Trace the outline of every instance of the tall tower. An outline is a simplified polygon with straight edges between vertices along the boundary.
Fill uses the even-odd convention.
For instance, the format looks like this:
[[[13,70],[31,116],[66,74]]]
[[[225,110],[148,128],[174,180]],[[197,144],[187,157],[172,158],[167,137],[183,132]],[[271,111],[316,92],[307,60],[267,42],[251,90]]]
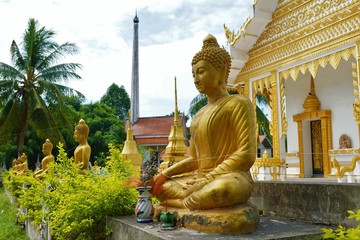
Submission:
[[[133,57],[132,62],[133,60],[132,72],[131,93],[131,125],[138,121],[139,117],[139,66],[138,45],[138,28],[139,20],[137,16],[137,11],[133,20],[134,24],[133,43]]]

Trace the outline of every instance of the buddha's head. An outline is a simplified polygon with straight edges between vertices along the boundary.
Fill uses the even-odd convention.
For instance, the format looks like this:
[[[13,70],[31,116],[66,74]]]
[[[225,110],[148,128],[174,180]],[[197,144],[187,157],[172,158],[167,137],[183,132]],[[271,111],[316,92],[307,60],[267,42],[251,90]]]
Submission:
[[[46,153],[46,155],[51,153],[53,148],[53,145],[49,139],[46,139],[45,143],[42,145],[42,150],[45,155]]]
[[[216,39],[213,35],[209,34],[203,41],[203,45],[202,50],[195,54],[195,55],[192,60],[192,66],[196,65],[199,61],[203,60],[208,62],[218,71],[223,73],[222,79],[222,85],[225,89],[227,82],[227,80],[229,75],[231,63],[231,58],[228,52],[224,49],[220,47]]]
[[[75,127],[74,138],[76,142],[82,142],[86,140],[87,140],[89,131],[89,127],[88,126],[82,118],[79,122],[79,124]]]
[[[20,157],[20,162],[23,163],[27,161],[27,156],[24,152]]]

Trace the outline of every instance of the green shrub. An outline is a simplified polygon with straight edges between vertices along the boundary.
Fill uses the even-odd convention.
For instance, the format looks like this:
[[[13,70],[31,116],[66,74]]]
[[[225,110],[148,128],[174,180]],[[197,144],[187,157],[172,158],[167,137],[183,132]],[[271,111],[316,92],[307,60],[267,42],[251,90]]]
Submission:
[[[343,240],[347,239],[356,240],[360,240],[360,225],[359,225],[355,228],[348,228],[348,229],[340,225],[335,230],[326,228],[322,228],[323,232],[324,230],[323,239]],[[350,210],[348,210],[349,215],[348,219],[354,218],[357,220],[355,221],[360,221],[360,210],[357,210],[356,214],[354,211]]]
[[[31,218],[34,224],[40,224],[44,218],[50,226],[51,232],[53,239],[104,239],[105,234],[109,234],[109,230],[106,226],[106,216],[116,216],[133,214],[136,204],[138,193],[134,188],[126,188],[123,183],[130,178],[135,173],[130,162],[123,159],[119,148],[113,145],[109,145],[110,152],[106,168],[99,172],[103,174],[95,174],[89,171],[84,174],[78,174],[77,168],[74,164],[72,159],[67,157],[62,144],[58,145],[59,153],[55,164],[49,166],[48,172],[42,181],[35,179],[32,172],[27,176],[21,176],[12,174],[10,169],[8,180],[5,185],[10,188],[16,193],[19,204],[23,207],[28,209],[27,213],[22,216],[24,218]]]

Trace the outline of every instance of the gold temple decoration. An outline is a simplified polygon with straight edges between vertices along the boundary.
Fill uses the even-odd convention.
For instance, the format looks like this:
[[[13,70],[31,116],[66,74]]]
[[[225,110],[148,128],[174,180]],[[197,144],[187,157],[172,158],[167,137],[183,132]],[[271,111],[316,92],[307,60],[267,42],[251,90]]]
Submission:
[[[174,123],[171,127],[170,133],[168,138],[169,142],[166,148],[163,158],[164,161],[161,164],[159,168],[159,172],[167,168],[177,162],[185,158],[185,156],[187,149],[185,142],[182,125],[180,124],[178,110],[177,93],[177,89],[176,76],[174,80],[175,88],[175,102],[174,119]]]
[[[225,35],[229,44],[232,46],[234,46],[237,41],[241,36],[245,36],[246,32],[246,28],[250,22],[251,20],[252,19],[248,17],[245,21],[241,28],[236,32],[236,34],[227,27],[226,26],[225,24],[223,25],[224,29]],[[254,5],[256,4],[255,2]]]
[[[298,143],[300,167],[300,176],[301,178],[305,177],[304,156],[303,121],[311,119],[320,119],[321,123],[320,122],[321,130],[320,132],[321,136],[321,143],[322,141],[321,152],[324,153],[328,153],[331,148],[332,150],[332,135],[331,114],[331,110],[320,110],[320,103],[316,96],[315,89],[314,80],[311,76],[310,83],[310,92],[308,96],[305,100],[303,106],[305,112],[297,114],[293,116],[293,121],[297,122],[298,130]],[[331,168],[330,159],[328,154],[323,154],[322,166],[325,178],[331,173]]]
[[[131,128],[131,122],[130,115],[131,117],[130,110],[128,112],[128,123],[127,136],[126,140],[124,144],[124,147],[122,151],[122,154],[125,159],[129,159],[134,166],[141,166],[142,164],[142,157],[140,153],[138,152],[137,145],[134,139],[133,135],[133,131]]]
[[[304,111],[306,112],[310,112],[319,111],[320,107],[320,102],[317,97],[315,91],[314,79],[311,75],[310,86],[310,91],[308,95],[303,104]]]
[[[353,172],[356,166],[356,164],[360,161],[360,157],[359,155],[352,157],[351,163],[341,169],[340,163],[335,159],[333,161],[333,165],[336,170],[336,176],[337,178],[341,178],[344,177],[347,172]]]
[[[282,79],[280,77],[280,102],[281,120],[281,125],[282,129],[281,133],[283,138],[287,132],[288,122],[287,123],[286,110],[285,93],[285,84],[284,79]]]
[[[353,112],[355,121],[359,126],[360,124],[360,104],[359,93],[359,89],[358,72],[357,74],[358,69],[356,64],[354,63],[352,63],[352,74],[353,78],[354,94],[355,100],[354,98]]]
[[[280,169],[285,165],[285,160],[280,159],[279,137],[274,130],[278,128],[278,112],[276,104],[277,104],[276,77],[276,73],[274,70],[270,75],[259,79],[252,82],[252,88],[253,92],[252,97],[253,106],[256,113],[256,94],[263,94],[267,100],[268,104],[270,108],[271,118],[269,125],[270,133],[272,137],[273,153],[273,157],[269,158],[267,152],[264,152],[264,155],[260,158],[256,158],[255,162],[252,168],[252,174],[255,180],[257,180],[260,167],[261,168],[268,168],[273,180],[275,181],[280,179]]]
[[[358,41],[357,43],[356,41],[356,46],[358,54],[356,61],[356,63],[352,63],[352,72],[354,91],[354,95],[353,114],[356,122],[358,126],[359,139],[360,137],[360,102],[359,89],[360,75],[359,71],[360,61],[360,41]]]
[[[360,17],[359,12],[360,2],[353,0],[321,1],[308,1],[304,4],[302,0],[294,0],[285,5],[274,12],[273,17],[276,21],[271,22],[256,43],[253,48],[249,53],[249,60],[245,65],[240,75],[250,72],[265,66],[269,67],[272,65],[285,65],[300,61],[338,47],[348,43],[360,40],[360,36],[356,33],[360,26]]]
[[[285,82],[290,79],[297,81],[300,75],[309,73],[312,78],[316,80],[319,70],[330,66],[336,70],[340,69],[340,63],[344,60],[349,62],[355,59],[355,63],[350,63],[352,68],[352,77],[354,89],[354,96],[353,113],[355,121],[359,126],[359,137],[360,135],[360,80],[359,76],[360,58],[360,1],[356,0],[278,0],[276,8],[272,15],[272,19],[247,53],[248,59],[236,77],[234,85],[244,82],[245,86],[249,87],[248,95],[252,95],[252,101],[258,88],[252,79],[258,79],[262,76],[269,76],[275,72],[277,82],[275,86],[271,85],[272,93],[270,97],[277,97],[270,100],[274,102],[271,107],[272,115],[279,115],[277,126],[272,117],[271,126],[273,137],[278,135],[279,141],[273,139],[273,152],[274,158],[278,151],[285,151],[278,146],[283,146],[283,140],[288,131],[288,122],[292,118],[286,114],[287,103]],[[320,104],[317,111],[315,101],[312,104],[315,109],[311,109],[307,100],[304,108],[309,110],[292,116],[297,125],[298,149],[297,156],[299,160],[301,177],[304,177],[304,143],[306,134],[302,132],[302,127],[310,120],[317,119],[321,121],[322,154],[326,155],[323,164],[325,177],[329,175],[332,167],[329,154],[332,149],[332,131],[331,110],[320,110]],[[239,39],[234,46],[235,50],[242,47]],[[259,157],[254,165],[260,164]],[[256,169],[253,167],[252,174],[256,173]],[[248,29],[253,26],[251,20]],[[258,11],[260,6],[254,6]],[[257,30],[252,27],[252,31]]]
[[[355,59],[356,57],[356,51],[355,47],[351,47],[346,49],[345,49],[328,55],[321,58],[317,59],[311,61],[292,68],[280,72],[280,80],[281,78],[288,79],[290,76],[295,82],[301,72],[304,75],[308,70],[309,72],[313,78],[316,78],[318,71],[319,67],[325,68],[329,63],[336,71],[338,67],[341,60],[343,59],[347,62],[352,55]]]

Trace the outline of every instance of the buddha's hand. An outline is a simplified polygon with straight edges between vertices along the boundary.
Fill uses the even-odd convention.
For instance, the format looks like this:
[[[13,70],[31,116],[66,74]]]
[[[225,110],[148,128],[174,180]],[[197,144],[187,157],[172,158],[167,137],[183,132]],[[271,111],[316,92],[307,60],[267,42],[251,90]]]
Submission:
[[[186,190],[189,191],[191,193],[199,190],[209,183],[209,180],[205,178],[198,178],[200,179],[191,180],[187,182],[188,185],[192,185]]]
[[[163,184],[167,179],[167,178],[164,174],[160,173],[160,174],[156,176],[153,183],[153,187],[150,191],[151,194],[156,195],[160,195],[158,194],[162,193],[163,189]]]

